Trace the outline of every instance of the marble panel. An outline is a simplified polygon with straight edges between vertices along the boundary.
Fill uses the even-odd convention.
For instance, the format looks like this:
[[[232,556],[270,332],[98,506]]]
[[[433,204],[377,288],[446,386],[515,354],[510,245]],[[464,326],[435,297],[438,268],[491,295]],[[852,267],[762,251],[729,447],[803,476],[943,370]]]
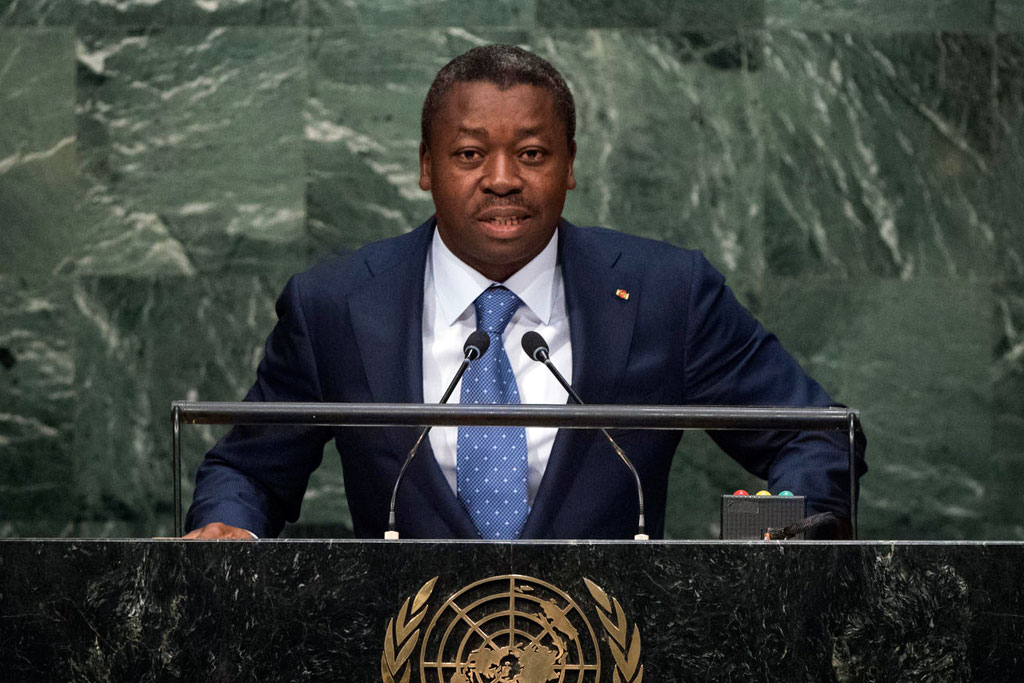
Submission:
[[[10,26],[21,25],[43,25],[47,26],[70,25],[74,23],[74,7],[65,0],[36,0],[35,2],[23,0],[0,0],[0,25]]]
[[[1024,673],[1020,544],[774,543],[642,543],[222,542],[0,541],[0,615],[11,636],[0,651],[0,665],[22,682],[66,678],[95,681],[174,679],[380,681],[383,658],[401,681],[446,642],[447,660],[467,661],[472,641],[468,627],[503,647],[509,620],[544,651],[560,643],[570,665],[584,663],[600,670],[600,680],[619,680],[617,668],[643,666],[644,679],[664,681],[717,680],[800,681],[861,680],[1018,680]],[[446,674],[422,676],[423,681],[458,680],[450,666]],[[632,644],[617,656],[611,649],[612,638]]]
[[[993,6],[989,0],[901,0],[897,3],[886,0],[769,0],[766,4],[766,19],[768,28],[787,28],[813,30],[829,30],[862,33],[953,31],[988,31],[992,28]]]
[[[30,285],[22,278],[0,272],[0,537],[19,535],[27,522],[41,535],[59,535],[76,513],[78,496],[75,473],[79,461],[72,448],[74,400],[73,384],[77,361],[74,352],[69,288],[62,281]]]
[[[864,306],[869,304],[857,295],[859,284],[838,280],[770,277],[766,279],[761,295],[754,307],[755,314],[769,332],[775,333],[785,348],[794,356],[808,374],[815,378],[836,401],[844,402],[844,350],[848,340],[852,338],[860,328],[860,318],[865,314]]]
[[[884,280],[850,285],[847,294],[856,312],[850,331],[840,341],[841,400],[860,408],[868,443],[867,460],[871,470],[862,481],[860,524],[862,538],[946,539],[967,538],[1020,538],[1015,531],[1018,494],[993,466],[991,355],[995,342],[994,303],[990,286],[965,279],[919,279],[909,283]]]
[[[311,41],[311,81],[305,131],[309,178],[307,199],[309,234],[317,256],[340,248],[356,248],[369,242],[411,230],[433,214],[431,195],[418,188],[418,155],[421,105],[434,75],[451,58],[479,44],[490,42],[522,43],[527,35],[517,31],[479,34],[460,29],[404,30],[368,29],[364,31],[327,30],[314,32]]]
[[[993,440],[991,453],[987,461],[993,473],[993,478],[999,482],[1000,493],[1006,503],[991,522],[1003,526],[1007,538],[1024,539],[1024,519],[1017,510],[1015,504],[1024,488],[1024,280],[1017,279],[999,282],[995,287],[995,317],[998,339],[993,367]]]
[[[287,277],[284,267],[261,275],[227,275],[191,278],[158,278],[90,277],[77,280],[73,294],[77,316],[74,393],[78,398],[73,447],[77,464],[76,490],[81,499],[79,515],[83,523],[121,522],[129,535],[166,535],[172,529],[169,408],[172,400],[240,401],[255,379],[255,369],[263,351],[263,342],[275,322],[274,302]],[[194,472],[207,448],[224,432],[224,427],[188,426],[183,428],[184,505],[191,501]],[[336,480],[340,481],[340,467],[335,467]],[[334,484],[326,470],[325,482]]]
[[[987,186],[988,193],[984,198],[995,230],[1000,275],[1018,279],[1024,277],[1024,224],[1021,219],[1024,214],[1024,194],[1019,190],[1024,184],[1024,32],[994,35],[994,57],[992,97],[995,109],[996,146],[993,152],[993,179]]]
[[[600,225],[701,250],[725,273],[742,300],[750,301],[764,271],[761,228],[763,217],[763,150],[759,140],[761,109],[756,95],[761,46],[759,36],[730,33],[685,34],[668,32],[599,30],[554,32],[534,46],[564,73],[576,97],[578,150],[575,168],[578,187],[568,195],[565,217],[580,225]]]
[[[135,26],[140,27],[186,25],[300,25],[305,21],[307,0],[0,0],[0,25],[47,25],[74,24],[97,27],[112,26]]]
[[[758,28],[763,26],[766,0],[690,0],[683,2],[672,0],[603,0],[599,2],[587,2],[583,0],[538,0],[537,21],[539,27],[577,28],[582,27],[657,27],[700,31],[705,30],[742,27],[747,28]]]
[[[536,0],[434,0],[428,3],[417,0],[309,0],[309,22],[312,27],[349,26],[413,27],[456,27],[531,28],[534,24]]]
[[[883,36],[770,31],[763,94],[768,117],[765,134],[768,161],[765,236],[769,271],[779,275],[848,276],[877,276],[907,279],[920,276],[987,277],[995,272],[1000,238],[993,225],[1004,208],[993,197],[1018,194],[1019,180],[1002,172],[1003,148],[1015,138],[994,119],[992,91],[993,46],[988,36],[961,34],[910,34]]]
[[[998,538],[1019,538],[1004,513],[1014,503],[1002,477],[993,472],[991,410],[1000,403],[990,392],[990,351],[994,338],[991,290],[986,282],[940,278],[901,283],[874,280],[768,279],[759,317],[836,400],[862,410],[862,420],[868,440],[867,460],[871,470],[863,481],[860,532],[862,538]]]
[[[74,212],[75,169],[74,74],[74,36],[70,29],[33,29],[0,29],[0,144],[0,273],[15,274],[31,283],[45,283],[62,257],[83,243]]]
[[[114,31],[82,33],[78,50],[78,133],[83,194],[79,209],[90,245],[68,259],[62,272],[87,275],[189,276],[199,272],[254,272],[279,261],[301,259],[305,249],[302,110],[306,94],[306,34],[305,29],[196,27],[143,32]]]
[[[997,30],[1004,31],[1017,31],[1024,30],[1024,4],[1017,0],[995,0],[995,21]]]

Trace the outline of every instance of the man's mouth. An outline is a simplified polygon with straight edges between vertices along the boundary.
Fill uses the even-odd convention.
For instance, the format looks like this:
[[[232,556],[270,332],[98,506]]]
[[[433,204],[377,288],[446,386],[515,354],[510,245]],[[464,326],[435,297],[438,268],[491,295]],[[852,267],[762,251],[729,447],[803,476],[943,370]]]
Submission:
[[[529,216],[499,216],[497,217],[483,218],[479,219],[494,226],[509,227],[518,226],[523,221],[527,220]]]
[[[477,214],[476,218],[483,226],[497,237],[505,235],[509,237],[518,232],[519,228],[530,219],[529,211],[520,206],[493,206],[485,209]]]
[[[496,228],[514,228],[530,219],[530,215],[527,211],[520,207],[491,207],[480,212],[477,218],[479,221]]]

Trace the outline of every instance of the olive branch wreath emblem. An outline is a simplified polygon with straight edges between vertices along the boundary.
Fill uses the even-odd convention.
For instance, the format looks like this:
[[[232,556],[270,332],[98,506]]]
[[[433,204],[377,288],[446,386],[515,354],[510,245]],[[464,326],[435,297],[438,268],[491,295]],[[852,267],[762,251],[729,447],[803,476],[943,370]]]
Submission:
[[[389,620],[386,630],[384,648],[381,658],[381,673],[383,683],[409,683],[411,674],[409,660],[419,641],[421,624],[427,612],[427,603],[439,577],[435,576],[424,584],[415,595],[404,601],[396,618]],[[608,644],[614,660],[613,683],[643,683],[643,667],[640,663],[641,655],[641,639],[638,626],[634,623],[631,636],[625,613],[618,600],[609,596],[603,589],[591,580],[584,578],[585,585],[598,606],[597,613],[608,636]]]
[[[425,583],[413,597],[405,600],[400,609],[396,619],[390,619],[387,627],[383,652],[381,659],[381,671],[383,683],[410,683],[410,667],[406,665],[419,640],[420,631],[418,627],[426,614],[427,601],[439,577],[435,577]]]
[[[608,644],[616,665],[613,674],[613,683],[643,683],[643,667],[640,663],[641,655],[641,640],[639,629],[634,622],[631,636],[630,635],[625,613],[617,599],[609,597],[603,589],[591,580],[584,578],[584,582],[589,592],[598,604],[598,615],[609,638]]]

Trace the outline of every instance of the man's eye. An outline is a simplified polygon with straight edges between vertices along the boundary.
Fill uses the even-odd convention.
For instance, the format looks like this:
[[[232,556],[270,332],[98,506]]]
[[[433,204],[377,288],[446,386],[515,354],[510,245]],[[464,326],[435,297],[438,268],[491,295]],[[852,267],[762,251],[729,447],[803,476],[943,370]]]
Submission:
[[[479,152],[475,150],[460,150],[456,155],[460,160],[467,161],[474,161],[479,160],[480,156]]]
[[[529,149],[524,151],[520,154],[524,160],[530,162],[536,162],[541,160],[544,156],[544,152],[539,149]]]

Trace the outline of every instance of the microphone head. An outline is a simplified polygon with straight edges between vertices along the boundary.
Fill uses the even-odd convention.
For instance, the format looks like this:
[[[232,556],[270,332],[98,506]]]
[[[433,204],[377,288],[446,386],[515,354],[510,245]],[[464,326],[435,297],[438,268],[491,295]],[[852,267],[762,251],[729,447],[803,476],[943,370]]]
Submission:
[[[471,361],[476,360],[484,355],[489,347],[490,342],[490,338],[488,334],[481,330],[475,330],[468,336],[463,348],[465,358]]]
[[[527,355],[532,359],[536,361],[543,362],[550,356],[549,352],[549,348],[543,337],[535,331],[527,331],[522,338],[522,346]]]

